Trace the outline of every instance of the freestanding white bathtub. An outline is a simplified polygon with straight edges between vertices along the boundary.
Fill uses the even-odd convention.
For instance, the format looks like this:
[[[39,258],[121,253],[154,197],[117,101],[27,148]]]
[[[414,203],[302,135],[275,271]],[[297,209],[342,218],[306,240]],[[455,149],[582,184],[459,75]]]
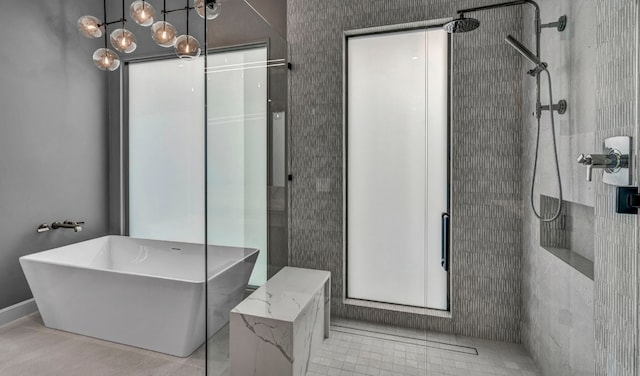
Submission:
[[[20,262],[44,322],[48,327],[183,357],[188,356],[205,342],[205,328],[204,245],[137,239],[119,236],[106,236],[21,257]],[[230,310],[241,302],[258,254],[258,250],[232,247],[208,246],[208,338],[228,322]]]

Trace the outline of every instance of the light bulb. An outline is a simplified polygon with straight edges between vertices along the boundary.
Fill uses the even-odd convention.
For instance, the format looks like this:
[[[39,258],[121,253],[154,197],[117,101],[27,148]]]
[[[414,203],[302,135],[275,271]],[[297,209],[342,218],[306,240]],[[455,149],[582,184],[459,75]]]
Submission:
[[[130,53],[134,51],[137,47],[135,35],[127,29],[120,28],[115,30],[111,33],[110,38],[111,43],[116,50],[126,53]]]
[[[155,15],[155,10],[153,6],[149,3],[145,1],[141,0],[136,0],[131,4],[130,9],[130,14],[136,23],[142,26],[149,26],[153,24]]]
[[[103,34],[103,28],[99,19],[93,16],[86,15],[79,18],[77,22],[77,26],[82,35],[88,38],[100,38]]]
[[[206,13],[206,20],[212,20],[218,17],[220,13],[220,5],[219,0],[210,1],[202,0],[194,0],[194,6],[197,12],[200,17],[205,18]]]
[[[108,70],[113,71],[119,68],[120,64],[120,60],[117,54],[113,51],[109,49],[105,48],[100,48],[94,52],[93,57],[94,64],[100,69],[104,71]]]
[[[179,58],[189,60],[197,58],[200,54],[201,50],[200,45],[197,39],[189,35],[181,35],[176,39],[175,46],[175,52]]]
[[[152,38],[159,46],[164,47],[173,47],[176,40],[177,32],[175,27],[169,23],[164,21],[157,21],[151,28],[152,34]]]

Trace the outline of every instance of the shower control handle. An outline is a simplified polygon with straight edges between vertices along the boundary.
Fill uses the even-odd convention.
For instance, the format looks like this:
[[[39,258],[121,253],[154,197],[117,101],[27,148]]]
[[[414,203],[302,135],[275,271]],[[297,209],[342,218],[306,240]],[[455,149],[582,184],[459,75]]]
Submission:
[[[578,164],[582,164],[587,166],[587,171],[586,180],[591,182],[592,178],[592,165],[593,161],[591,155],[580,154],[580,155],[577,160]]]
[[[592,181],[592,171],[594,168],[605,169],[606,172],[613,172],[619,169],[628,167],[628,156],[622,154],[616,150],[612,150],[609,154],[582,154],[578,157],[577,162],[586,166],[587,170],[586,181]]]
[[[582,154],[578,157],[577,162],[587,167],[587,175],[586,180],[591,182],[593,169],[603,169],[602,183],[617,186],[628,186],[632,184],[631,163],[632,165],[632,138],[628,136],[614,136],[603,140],[602,154]]]

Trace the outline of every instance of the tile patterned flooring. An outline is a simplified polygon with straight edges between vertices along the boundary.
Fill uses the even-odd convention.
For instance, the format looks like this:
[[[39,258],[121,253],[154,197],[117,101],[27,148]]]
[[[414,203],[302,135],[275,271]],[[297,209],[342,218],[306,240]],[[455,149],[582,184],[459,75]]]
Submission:
[[[312,362],[307,376],[331,375],[336,376],[361,376],[365,375],[378,376],[442,376],[446,375],[467,376],[491,376],[496,375],[519,376],[537,376],[541,375],[533,361],[521,345],[497,342],[439,333],[427,333],[417,330],[392,327],[335,318],[332,322],[331,338],[325,340]]]
[[[510,376],[541,376],[533,362],[521,345],[488,341],[479,339],[384,326],[336,318],[332,322],[331,338],[327,339],[312,360],[307,376],[331,375],[336,376],[440,376],[444,375],[477,376],[501,375]],[[154,352],[46,328],[38,314],[33,314],[0,327],[0,376],[204,376],[205,356],[204,346],[200,348],[189,358],[178,358]],[[228,376],[228,327],[225,327],[209,341],[209,374],[213,376]]]

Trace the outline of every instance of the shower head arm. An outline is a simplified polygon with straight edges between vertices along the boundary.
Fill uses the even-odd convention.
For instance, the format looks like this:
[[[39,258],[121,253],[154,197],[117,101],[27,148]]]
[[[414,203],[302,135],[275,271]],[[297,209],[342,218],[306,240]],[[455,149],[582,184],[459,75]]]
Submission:
[[[533,6],[538,13],[540,9],[539,5],[535,2],[531,0],[517,0],[501,3],[489,5],[470,8],[462,9],[457,11],[458,14],[462,14],[472,12],[481,11],[506,7],[521,5],[525,4],[529,4]]]
[[[533,6],[535,10],[534,14],[535,22],[535,28],[536,44],[535,55],[539,57],[540,55],[540,36],[541,30],[540,7],[536,2],[532,0],[516,0],[507,2],[489,5],[470,8],[462,9],[457,11],[457,14],[462,15],[466,13],[489,10],[494,9],[521,5],[528,4]]]

